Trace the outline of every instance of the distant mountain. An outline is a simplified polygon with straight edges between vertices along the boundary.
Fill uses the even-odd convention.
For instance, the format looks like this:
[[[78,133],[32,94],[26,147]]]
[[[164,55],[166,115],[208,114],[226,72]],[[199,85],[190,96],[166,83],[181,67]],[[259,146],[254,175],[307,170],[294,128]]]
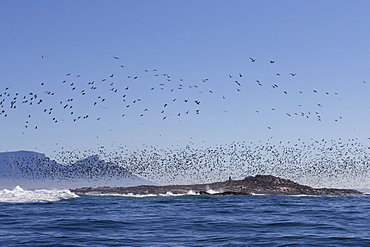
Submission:
[[[62,165],[49,158],[44,154],[30,151],[18,151],[14,152],[6,152],[0,153],[0,189],[11,189],[18,185],[24,188],[30,189],[47,188],[71,188],[82,187],[117,186],[155,185],[155,183],[141,178],[133,174],[123,167],[110,162],[106,162],[97,155],[90,156],[84,159],[78,161],[71,165]]]

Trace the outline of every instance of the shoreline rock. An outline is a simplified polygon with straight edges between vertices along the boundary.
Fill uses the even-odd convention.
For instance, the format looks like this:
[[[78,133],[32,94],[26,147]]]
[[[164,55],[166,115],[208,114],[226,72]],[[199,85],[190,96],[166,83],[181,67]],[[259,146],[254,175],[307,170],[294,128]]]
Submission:
[[[115,194],[124,195],[130,194],[137,195],[148,195],[150,194],[157,195],[169,193],[176,194],[186,194],[190,191],[196,194],[229,195],[250,195],[254,194],[271,195],[359,195],[364,193],[351,189],[321,188],[314,188],[296,183],[290,180],[285,179],[269,175],[257,175],[255,176],[249,176],[242,180],[233,180],[229,179],[228,181],[203,184],[183,185],[169,185],[163,186],[149,185],[145,185],[130,187],[100,187],[96,188],[88,187],[73,189],[71,191],[78,194],[103,195]],[[215,193],[210,193],[209,190],[215,191]]]

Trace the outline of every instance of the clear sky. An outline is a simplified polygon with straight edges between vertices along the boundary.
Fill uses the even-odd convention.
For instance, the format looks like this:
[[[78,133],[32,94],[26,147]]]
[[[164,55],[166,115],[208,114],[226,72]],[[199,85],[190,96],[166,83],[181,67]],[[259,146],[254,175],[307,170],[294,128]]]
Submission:
[[[15,1],[1,0],[0,5],[0,90],[3,112],[0,116],[1,131],[0,151],[31,150],[52,155],[53,151],[63,148],[82,149],[124,145],[140,148],[143,144],[164,147],[192,145],[205,146],[242,141],[253,142],[270,139],[277,142],[317,139],[357,138],[368,145],[370,114],[370,1],[124,1]]]

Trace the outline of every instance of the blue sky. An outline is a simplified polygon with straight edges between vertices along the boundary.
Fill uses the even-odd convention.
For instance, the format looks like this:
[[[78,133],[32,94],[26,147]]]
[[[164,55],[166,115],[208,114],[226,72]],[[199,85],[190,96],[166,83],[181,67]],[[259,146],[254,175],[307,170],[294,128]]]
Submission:
[[[33,150],[52,155],[53,151],[62,149],[95,149],[101,146],[114,148],[120,145],[140,147],[144,144],[165,147],[192,145],[204,146],[243,141],[254,142],[270,139],[277,142],[294,142],[298,139],[319,139],[358,138],[368,145],[370,112],[370,31],[368,27],[370,5],[368,1],[5,1],[0,1],[0,92],[5,112],[0,115],[2,129],[0,151]],[[10,108],[16,96],[16,109]],[[38,98],[30,100],[35,93]]]

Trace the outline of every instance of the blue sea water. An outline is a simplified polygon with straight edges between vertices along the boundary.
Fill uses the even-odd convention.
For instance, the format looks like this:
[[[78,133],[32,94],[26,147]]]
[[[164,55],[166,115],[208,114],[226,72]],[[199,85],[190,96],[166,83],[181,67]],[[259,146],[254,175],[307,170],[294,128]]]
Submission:
[[[275,195],[231,196],[197,195],[136,197],[120,196],[93,196],[81,195],[77,197],[67,191],[54,191],[51,195],[58,195],[55,200],[51,199],[50,193],[46,191],[27,192],[18,188],[24,196],[20,199],[18,192],[7,191],[1,196],[9,198],[0,202],[0,246],[7,246],[370,246],[370,196],[279,196]],[[41,196],[35,195],[45,193]]]

